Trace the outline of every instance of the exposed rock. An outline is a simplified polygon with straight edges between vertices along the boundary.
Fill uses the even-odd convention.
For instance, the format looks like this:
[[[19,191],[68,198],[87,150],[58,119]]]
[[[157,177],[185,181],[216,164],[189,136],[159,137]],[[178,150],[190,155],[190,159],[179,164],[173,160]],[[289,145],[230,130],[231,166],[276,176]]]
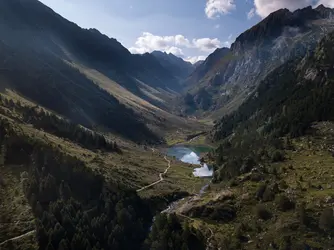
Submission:
[[[195,96],[199,85],[211,94],[212,98],[212,104],[217,110],[227,104],[232,110],[242,103],[242,100],[247,98],[248,94],[253,92],[258,84],[274,69],[291,59],[302,58],[314,48],[320,39],[334,28],[332,19],[334,10],[328,8],[325,9],[309,7],[292,12],[286,9],[282,9],[275,12],[250,29],[240,35],[232,45],[230,50],[217,50],[209,56],[205,62],[199,67],[195,71],[187,80],[187,85],[192,85],[193,89],[190,90]],[[305,78],[314,80],[318,75],[318,71],[313,68],[309,68],[304,76]],[[305,60],[297,66],[299,70],[307,67]],[[229,91],[229,98],[220,94]]]
[[[224,201],[232,199],[234,199],[234,193],[230,190],[224,190],[222,191],[216,195],[214,199],[212,200],[217,201]]]

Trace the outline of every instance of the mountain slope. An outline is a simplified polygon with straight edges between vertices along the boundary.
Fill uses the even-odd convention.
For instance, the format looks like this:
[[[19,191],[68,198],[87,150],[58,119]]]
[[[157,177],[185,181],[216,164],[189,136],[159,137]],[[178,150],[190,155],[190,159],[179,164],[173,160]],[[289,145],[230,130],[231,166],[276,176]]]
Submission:
[[[334,120],[333,86],[334,72],[332,66],[334,62],[333,53],[334,33],[329,33],[319,44],[314,51],[304,57],[287,62],[272,72],[262,81],[257,89],[239,109],[230,115],[225,116],[216,124],[214,138],[218,140],[230,135],[239,127],[245,128],[260,129],[275,136],[282,136],[288,134],[293,137],[303,135],[313,122],[330,120]]]
[[[189,199],[174,209],[175,213],[192,219],[192,225],[199,225],[210,230],[210,244],[213,249],[289,249],[332,249],[334,224],[333,205],[334,191],[333,187],[334,141],[334,49],[334,31],[321,40],[309,53],[288,61],[268,74],[246,101],[235,111],[219,120],[210,136],[219,146],[205,157],[214,167],[214,177],[207,192],[199,198]]]
[[[286,10],[280,10],[273,13],[256,25],[239,36],[232,45],[229,53],[221,55],[219,50],[214,52],[210,57],[217,57],[219,62],[208,68],[200,74],[194,74],[188,79],[188,83],[191,87],[190,93],[194,98],[201,91],[205,90],[208,94],[212,103],[210,110],[215,112],[213,117],[218,117],[225,113],[235,110],[269,73],[277,67],[289,60],[303,55],[308,51],[313,49],[318,41],[326,34],[330,31],[334,29],[334,10],[321,6],[315,9],[310,7],[292,12]]]
[[[5,25],[16,30],[21,29],[27,30],[27,33],[34,32],[34,35],[43,40],[45,46],[46,46],[58,55],[62,49],[67,49],[69,53],[77,59],[79,59],[96,67],[102,66],[101,70],[108,71],[110,75],[124,79],[125,88],[136,88],[126,81],[132,79],[127,77],[124,74],[141,79],[140,72],[145,71],[152,78],[151,82],[147,82],[150,86],[159,87],[166,89],[167,85],[176,83],[176,79],[166,71],[163,68],[159,63],[155,64],[153,68],[151,63],[149,69],[146,65],[146,57],[138,57],[132,54],[116,40],[105,36],[95,29],[82,29],[75,24],[70,22],[63,18],[41,3],[36,0],[16,0],[12,1],[3,1],[1,5],[2,9],[2,19]],[[149,60],[154,60],[154,57],[150,57]]]
[[[157,51],[153,51],[151,54],[158,59],[161,65],[169,71],[175,76],[182,81],[191,74],[195,67],[189,62],[184,61],[183,59],[176,56],[170,53],[168,54],[165,52]]]
[[[167,102],[180,90],[179,80],[161,65],[154,56],[149,54],[143,55],[133,55],[117,41],[106,36],[94,29],[82,29],[77,25],[66,20],[41,3],[35,0],[0,1],[0,49],[1,57],[5,59],[0,62],[0,74],[2,88],[12,89],[34,102],[88,127],[95,127],[115,133],[137,142],[157,142],[162,140],[149,129],[162,129],[183,126],[185,122],[163,110],[168,108]]]

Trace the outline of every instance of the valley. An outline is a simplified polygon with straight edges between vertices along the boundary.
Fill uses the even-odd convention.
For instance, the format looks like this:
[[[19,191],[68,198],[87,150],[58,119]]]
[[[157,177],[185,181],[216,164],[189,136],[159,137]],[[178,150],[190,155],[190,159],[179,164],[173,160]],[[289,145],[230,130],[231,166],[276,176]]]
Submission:
[[[169,52],[155,51],[139,54],[132,53],[119,42],[95,29],[84,29],[64,18],[37,0],[0,1],[0,128],[0,249],[82,250],[131,249],[149,250],[278,249],[333,249],[334,161],[334,10],[321,5],[290,11],[286,9],[277,10],[238,36],[230,48],[218,48],[204,60],[193,64]]]

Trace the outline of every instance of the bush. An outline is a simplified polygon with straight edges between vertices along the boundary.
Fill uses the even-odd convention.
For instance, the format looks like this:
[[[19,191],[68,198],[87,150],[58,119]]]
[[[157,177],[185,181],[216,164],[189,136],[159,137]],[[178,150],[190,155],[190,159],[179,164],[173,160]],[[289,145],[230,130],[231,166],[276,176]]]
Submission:
[[[309,223],[309,217],[307,215],[305,207],[305,203],[302,203],[298,208],[297,215],[299,220],[302,226],[303,225],[308,225]]]
[[[273,153],[271,159],[272,157],[272,162],[281,162],[285,160],[284,154],[280,151],[276,150],[278,151],[276,151]]]
[[[272,201],[275,199],[275,194],[272,188],[267,187],[265,190],[265,193],[264,191],[262,200],[265,202]]]
[[[240,224],[239,224],[235,227],[234,236],[241,242],[246,242],[248,241],[248,237],[245,237],[244,234],[247,229],[247,227],[242,223]]]
[[[255,210],[256,214],[256,216],[260,219],[265,220],[269,220],[272,216],[272,214],[262,205],[257,205]]]
[[[236,212],[235,208],[231,205],[227,204],[224,204],[219,207],[215,207],[212,212],[211,209],[207,209],[208,213],[208,216],[210,219],[222,222],[228,222],[233,220],[236,216]]]
[[[255,182],[259,182],[264,179],[263,175],[258,173],[252,173],[250,177],[251,181]]]
[[[239,181],[235,178],[233,178],[230,182],[230,187],[235,187],[239,185]]]
[[[279,185],[280,189],[283,189],[284,190],[288,188],[289,187],[285,181],[283,180],[281,181],[280,181]]]
[[[283,195],[281,195],[276,198],[276,203],[278,207],[278,209],[284,212],[284,211],[288,211],[289,210],[294,209],[295,205],[296,204],[287,197]]]
[[[327,231],[327,230],[330,231],[334,230],[334,222],[333,209],[331,208],[326,208],[321,214],[319,221],[319,227],[324,230]]]
[[[256,198],[259,199],[259,200],[263,198],[263,195],[267,187],[267,185],[265,184],[260,184],[256,192]]]
[[[244,161],[244,162],[241,167],[240,170],[241,173],[247,173],[251,171],[252,169],[256,164],[256,163],[252,157],[247,157]]]

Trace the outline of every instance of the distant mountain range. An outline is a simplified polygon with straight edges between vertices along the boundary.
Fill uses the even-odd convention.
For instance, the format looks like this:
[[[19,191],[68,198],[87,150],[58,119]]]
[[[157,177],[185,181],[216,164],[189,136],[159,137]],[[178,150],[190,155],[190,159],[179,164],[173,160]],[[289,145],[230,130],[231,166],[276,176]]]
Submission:
[[[158,51],[142,54],[132,54],[115,39],[107,37],[95,29],[84,29],[60,16],[37,0],[0,1],[0,56],[5,59],[0,62],[1,85],[3,89],[8,88],[16,91],[19,95],[88,127],[100,127],[137,141],[144,141],[148,138],[154,138],[153,141],[160,141],[158,134],[163,130],[186,123],[184,119],[171,114],[171,111],[187,115],[211,116],[214,120],[237,109],[256,89],[259,84],[274,70],[288,61],[301,57],[313,50],[320,39],[334,29],[334,10],[321,5],[314,10],[310,7],[291,12],[285,9],[276,11],[256,25],[240,35],[230,48],[218,48],[203,61],[192,64],[174,55]],[[138,128],[140,132],[131,131],[133,127]]]
[[[175,76],[181,81],[182,81],[190,75],[195,68],[196,66],[192,64],[189,62],[184,61],[183,59],[176,56],[170,53],[163,52],[159,51],[153,51],[151,54],[158,59],[158,60],[163,67],[167,69]]]

